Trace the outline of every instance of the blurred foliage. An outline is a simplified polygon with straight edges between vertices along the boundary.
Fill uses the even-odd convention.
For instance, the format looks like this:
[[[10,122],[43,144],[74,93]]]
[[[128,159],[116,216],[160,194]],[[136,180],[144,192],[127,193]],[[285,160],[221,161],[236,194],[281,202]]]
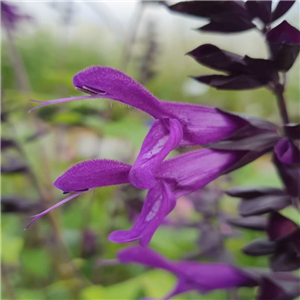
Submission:
[[[114,49],[104,50],[77,41],[66,43],[45,31],[38,31],[34,34],[17,39],[16,44],[27,71],[31,85],[31,93],[23,93],[17,90],[15,75],[8,53],[7,39],[2,43],[2,111],[7,114],[8,122],[2,122],[2,137],[15,139],[20,146],[23,155],[47,199],[47,207],[64,197],[52,187],[52,182],[72,164],[88,158],[107,157],[132,162],[149,128],[149,119],[142,113],[117,103],[112,104],[107,100],[81,101],[46,107],[28,115],[27,111],[34,106],[28,99],[46,100],[81,95],[73,89],[72,80],[74,74],[91,65],[115,65],[115,58],[121,55],[122,44],[116,44]],[[90,300],[99,299],[139,299],[143,297],[162,297],[171,289],[175,281],[172,275],[160,270],[147,270],[141,266],[131,265],[100,266],[103,259],[114,259],[117,251],[124,246],[108,242],[107,235],[115,229],[125,229],[131,227],[125,203],[121,196],[119,187],[106,187],[86,194],[50,214],[51,218],[44,217],[24,233],[23,229],[28,222],[29,213],[11,213],[2,215],[2,299],[47,299],[51,300],[74,299]],[[191,82],[187,74],[204,74],[209,72],[186,57],[181,46],[173,53],[167,49],[176,49],[178,41],[174,41],[172,45],[164,45],[159,60],[158,74],[146,84],[150,91],[161,99],[196,103],[266,117],[275,121],[279,119],[275,101],[270,92],[263,89],[240,92],[222,92],[211,89],[200,95],[189,95],[183,85]],[[194,249],[198,233],[197,228],[185,228],[177,229],[161,226],[150,245],[171,259],[179,259]],[[265,156],[252,164],[234,172],[228,186],[238,185],[247,186],[261,185],[280,186],[280,182],[271,165],[269,156]],[[241,248],[250,241],[264,235],[247,230],[239,230],[239,234],[226,240],[226,246],[238,266],[267,267],[267,257],[250,257],[242,254]],[[30,174],[2,175],[2,195],[13,197],[17,194],[37,202],[40,196]],[[299,74],[292,77],[287,93],[291,115],[294,122],[299,121],[299,94]],[[218,291],[202,296],[191,293],[173,299],[201,299],[206,300],[227,299],[227,292]],[[237,204],[236,200],[225,197],[222,202],[223,210],[235,217]],[[253,300],[253,290],[242,288],[239,292],[242,300]],[[138,74],[138,62],[132,61],[128,73],[134,77]],[[27,138],[46,128],[46,134],[30,142],[26,142]],[[87,231],[91,233],[93,244],[88,250],[84,238]],[[179,60],[186,62],[189,67],[181,72]],[[293,211],[285,211],[289,217],[296,219]],[[295,75],[300,62],[293,69]],[[5,152],[2,161],[8,160]],[[100,30],[96,39],[102,38]]]

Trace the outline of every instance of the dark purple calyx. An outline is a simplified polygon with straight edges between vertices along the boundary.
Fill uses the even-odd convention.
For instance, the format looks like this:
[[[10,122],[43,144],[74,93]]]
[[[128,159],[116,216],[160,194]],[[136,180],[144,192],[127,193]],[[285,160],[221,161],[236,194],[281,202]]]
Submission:
[[[280,71],[286,72],[291,68],[298,56],[300,48],[300,32],[296,27],[291,26],[288,22],[284,21],[276,27],[269,31],[266,36],[267,42],[269,46],[271,57],[274,62],[276,67]]]

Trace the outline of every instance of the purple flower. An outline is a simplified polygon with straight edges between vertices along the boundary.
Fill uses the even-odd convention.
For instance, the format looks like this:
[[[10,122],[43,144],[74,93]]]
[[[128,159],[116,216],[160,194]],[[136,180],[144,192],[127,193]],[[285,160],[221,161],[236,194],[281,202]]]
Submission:
[[[211,291],[219,289],[228,289],[236,287],[250,287],[258,285],[258,282],[249,274],[231,265],[219,263],[207,263],[184,261],[175,262],[167,259],[156,252],[148,248],[144,248],[137,246],[132,246],[119,251],[118,258],[122,263],[136,263],[151,267],[165,270],[173,274],[177,277],[177,283],[174,289],[163,299],[171,299],[176,295],[194,290],[204,294]]]
[[[291,68],[298,56],[300,48],[300,31],[284,20],[282,23],[268,32],[266,37],[271,53],[271,57],[275,64],[278,70],[286,72]]]
[[[200,46],[188,53],[192,57],[199,63],[210,68],[228,73],[228,75],[208,75],[192,77],[198,81],[222,90],[237,90],[252,89],[270,85],[275,86],[279,83],[279,76],[273,61],[262,59],[254,59],[247,56],[243,57],[239,55],[223,50],[211,44],[205,44]]]
[[[196,191],[215,179],[223,172],[245,156],[245,151],[219,151],[207,149],[202,149],[193,151],[162,162],[155,172],[155,177],[158,183],[157,185],[149,190],[144,203],[142,211],[135,225],[129,230],[113,232],[109,237],[112,242],[123,243],[139,240],[141,245],[147,246],[156,230],[163,221],[163,220],[173,209],[176,203],[176,199],[183,195]],[[76,193],[36,216],[27,227],[39,218],[53,209],[80,195],[90,189],[110,185],[129,183],[130,165],[114,161],[106,160],[93,160],[80,163],[73,166],[55,181],[54,185],[65,193],[72,192]]]
[[[140,153],[131,169],[129,177],[132,184],[139,188],[149,188],[154,187],[157,183],[154,174],[156,168],[170,152],[172,150],[181,145],[201,145],[214,142],[224,138],[232,136],[236,131],[249,126],[249,121],[240,116],[221,111],[217,109],[203,106],[163,101],[156,98],[142,86],[131,78],[120,71],[107,67],[99,67],[95,66],[80,72],[74,77],[73,81],[75,88],[91,95],[87,96],[54,100],[50,101],[34,101],[43,103],[33,109],[36,109],[51,104],[84,99],[99,98],[107,98],[127,104],[137,108],[147,113],[156,119],[145,139],[141,148]]]
[[[17,6],[10,4],[6,3],[8,2],[1,1],[1,19],[2,23],[6,28],[10,30],[14,30],[16,28],[16,24],[20,21],[25,20],[30,20],[31,18],[30,16],[19,13],[18,8]]]

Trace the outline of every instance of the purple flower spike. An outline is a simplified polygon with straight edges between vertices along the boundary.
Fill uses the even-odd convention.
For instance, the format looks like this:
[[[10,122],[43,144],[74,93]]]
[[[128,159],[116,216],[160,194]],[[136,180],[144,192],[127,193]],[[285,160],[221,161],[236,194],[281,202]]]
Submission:
[[[138,240],[140,241],[140,245],[144,247],[148,246],[151,239],[156,230],[162,222],[165,217],[172,211],[176,204],[175,197],[171,192],[167,184],[161,183],[154,188],[149,191],[146,198],[141,214],[132,229],[127,231],[125,230],[115,231],[109,235],[109,240],[116,243],[125,243],[133,241]]]
[[[128,176],[131,166],[124,163],[119,162],[110,160],[96,160],[85,161],[77,164],[73,166],[57,179],[54,184],[56,188],[61,189],[64,193],[80,191],[84,191],[98,187],[102,187],[112,185],[116,185],[125,183],[129,183]]]
[[[152,250],[148,248],[144,248],[137,246],[133,246],[121,250],[118,254],[119,260],[123,263],[136,263],[151,267],[162,269],[172,273],[178,278],[177,284],[171,292],[163,299],[172,299],[175,295],[194,290],[203,293],[219,289],[228,289],[236,287],[246,286],[246,287],[258,285],[257,281],[250,275],[232,266],[226,264],[214,263],[187,262],[183,261],[179,262],[171,261]]]
[[[271,53],[272,59],[275,63],[278,70],[286,72],[291,68],[298,56],[300,48],[300,31],[285,21],[284,21],[276,27],[269,31],[266,37]]]

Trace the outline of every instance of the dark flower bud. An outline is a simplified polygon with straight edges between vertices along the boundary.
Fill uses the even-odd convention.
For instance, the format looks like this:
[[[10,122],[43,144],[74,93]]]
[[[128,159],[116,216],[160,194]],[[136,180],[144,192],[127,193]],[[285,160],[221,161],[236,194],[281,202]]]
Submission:
[[[274,212],[270,215],[267,229],[267,233],[271,241],[275,241],[279,240],[284,237],[287,236],[295,231],[298,227],[294,222],[280,214],[276,212]]]
[[[254,59],[247,56],[243,57],[239,55],[223,50],[211,44],[205,44],[193,50],[187,54],[193,57],[196,61],[205,66],[213,68],[213,69],[223,71],[228,73],[228,75],[208,75],[191,77],[198,81],[214,87],[218,89],[229,90],[239,90],[259,88],[260,87],[270,85],[278,85],[279,81],[279,76],[273,61],[262,59]]]
[[[274,61],[275,65],[279,71],[287,72],[292,66],[297,58],[300,48],[300,31],[284,20],[282,23],[268,32],[267,36],[267,41],[270,49],[271,55],[272,60]]]
[[[226,221],[231,225],[242,228],[259,231],[265,231],[267,226],[267,219],[263,217],[259,216],[249,216],[251,217],[247,217],[236,219],[230,219]]]
[[[251,22],[251,17],[246,10],[245,5],[243,1],[188,1],[186,2],[181,2],[167,7],[170,9],[170,10],[184,14],[190,15],[203,18],[207,18],[211,21],[208,24],[198,29],[204,31],[221,32],[225,33],[238,32],[248,30],[256,26]]]
[[[259,215],[270,212],[280,210],[288,206],[292,203],[291,197],[284,191],[280,189],[274,188],[261,187],[247,188],[241,188],[237,187],[231,189],[226,192],[229,196],[243,198],[239,206],[239,213],[243,216],[248,216]]]
[[[253,256],[257,256],[268,255],[274,253],[276,245],[276,243],[274,242],[263,239],[257,239],[248,244],[243,248],[243,252],[248,255]]]

